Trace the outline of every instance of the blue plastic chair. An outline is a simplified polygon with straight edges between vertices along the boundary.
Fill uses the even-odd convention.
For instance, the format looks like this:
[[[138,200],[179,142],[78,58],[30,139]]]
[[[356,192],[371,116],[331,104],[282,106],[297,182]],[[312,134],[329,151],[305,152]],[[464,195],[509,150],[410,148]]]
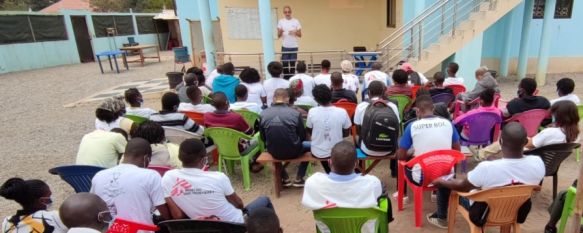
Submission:
[[[182,64],[190,62],[190,56],[188,52],[188,47],[175,47],[174,49],[173,47],[174,57],[174,71],[176,71],[176,64]]]
[[[63,180],[73,187],[76,193],[85,192],[89,192],[91,187],[91,181],[95,174],[100,171],[106,169],[102,167],[83,165],[70,165],[68,166],[62,166],[53,168],[49,170],[49,173],[55,175],[59,175],[61,178]]]

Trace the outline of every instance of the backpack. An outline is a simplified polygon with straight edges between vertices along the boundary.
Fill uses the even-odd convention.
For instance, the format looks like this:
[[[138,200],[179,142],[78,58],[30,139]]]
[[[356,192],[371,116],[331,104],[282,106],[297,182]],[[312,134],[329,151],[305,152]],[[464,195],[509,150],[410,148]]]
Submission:
[[[411,72],[413,73],[409,74],[409,79],[413,85],[421,85],[421,79],[418,73],[419,72]]]
[[[368,149],[375,151],[391,152],[391,154],[397,150],[397,141],[399,133],[399,122],[397,116],[384,100],[376,100],[378,101],[371,102],[367,108],[366,108],[359,137]]]

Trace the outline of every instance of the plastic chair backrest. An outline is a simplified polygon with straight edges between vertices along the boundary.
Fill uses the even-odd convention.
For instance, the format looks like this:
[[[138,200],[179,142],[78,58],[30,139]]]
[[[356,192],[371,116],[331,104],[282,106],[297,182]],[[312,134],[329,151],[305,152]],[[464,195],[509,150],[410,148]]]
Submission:
[[[256,122],[260,120],[260,115],[252,111],[242,109],[240,110],[236,110],[235,112],[241,115],[249,126],[252,127],[254,127],[256,123]]]
[[[515,114],[504,122],[511,122],[515,121],[520,123],[526,130],[528,137],[532,137],[536,135],[540,126],[542,121],[550,115],[549,111],[545,109],[535,109]]]
[[[467,146],[468,145],[488,145],[492,143],[493,135],[491,129],[499,130],[502,120],[501,116],[495,113],[489,112],[479,112],[467,116],[456,124],[462,126],[467,125],[469,128],[469,135],[466,135],[468,139],[462,139],[462,144]]]
[[[452,168],[459,162],[465,159],[465,155],[459,151],[455,150],[435,150],[419,155],[408,161],[405,165],[406,167],[411,168],[418,164],[421,168],[423,176],[423,184],[420,185],[423,187],[427,187],[434,180],[438,178],[449,174],[452,172]]]
[[[250,141],[251,137],[243,133],[229,128],[215,127],[205,128],[204,135],[211,138],[217,147],[220,155],[226,159],[235,160],[240,158],[240,154],[238,146],[239,139],[242,138]]]
[[[129,119],[133,121],[134,123],[139,124],[140,124],[148,120],[148,118],[145,118],[140,116],[132,115],[126,115],[128,114],[124,115],[124,117]]]
[[[162,176],[168,171],[173,169],[171,167],[161,166],[155,166],[151,165],[147,167],[149,168],[148,169],[154,170],[155,171],[159,173],[160,175],[161,176]]]
[[[212,98],[208,96],[203,96],[203,98],[202,102],[205,104],[212,104]]]
[[[451,85],[447,85],[447,87],[452,89],[453,91],[454,96],[457,96],[458,94],[466,92],[466,87],[463,85],[457,84],[453,84]]]
[[[191,138],[202,139],[202,136],[191,132],[171,127],[165,126],[163,126],[165,135],[165,138],[170,142],[179,145],[185,140]]]
[[[433,103],[443,103],[447,106],[449,106],[451,102],[452,102],[455,100],[455,96],[453,94],[447,93],[442,93],[432,96]]]
[[[353,119],[357,105],[357,104],[350,102],[344,100],[342,100],[332,104],[335,106],[343,109],[347,112],[350,119]]]
[[[580,143],[562,143],[558,144],[553,144],[544,146],[528,151],[523,152],[526,155],[533,155],[540,156],[543,161],[545,165],[545,176],[550,176],[554,175],[558,172],[561,162],[569,156],[570,156],[573,150],[580,147]]]
[[[564,204],[560,220],[559,225],[558,233],[564,233],[568,218],[573,212],[575,201],[576,193],[577,191],[575,187],[569,187],[567,190]],[[582,221],[583,223],[583,218]]]
[[[247,231],[245,225],[243,224],[228,222],[219,221],[199,220],[169,220],[158,223],[168,228],[169,233],[244,233]]]
[[[404,112],[406,106],[410,104],[411,100],[412,99],[405,95],[394,95],[387,97],[391,100],[397,102],[397,106],[399,111],[400,118],[402,121]]]
[[[513,185],[511,186],[507,186],[482,190],[465,195],[464,196],[469,199],[474,201],[485,202],[487,203],[489,211],[486,225],[503,225],[515,223],[517,219],[519,208],[531,197],[534,189],[539,186],[533,185]]]
[[[188,117],[200,125],[204,125],[204,113],[195,112],[191,112],[185,111],[186,112],[181,112],[183,113]]]
[[[63,180],[73,187],[76,193],[83,192],[89,192],[91,187],[91,182],[96,173],[106,168],[101,167],[85,165],[70,165],[68,166],[61,166],[50,169],[48,173],[55,175],[59,175],[62,180]]]
[[[319,227],[327,227],[329,232],[340,233],[348,233],[361,232],[362,227],[370,220],[376,220],[375,223],[373,232],[382,232],[378,230],[381,228],[380,224],[387,224],[387,222],[382,219],[387,219],[386,212],[376,208],[359,209],[355,208],[331,208],[327,209],[313,210],[314,217],[317,222],[316,225],[320,225],[317,229],[317,232],[321,232]],[[322,224],[318,224],[318,222],[322,222],[324,226],[321,226]],[[388,228],[387,231],[383,231],[388,233]]]
[[[416,97],[416,95],[418,91],[421,87],[420,85],[415,85],[411,87],[412,99],[415,99]]]
[[[308,111],[314,106],[308,105],[293,105],[300,108],[306,111]]]
[[[144,231],[158,231],[159,229],[156,225],[152,225],[139,223],[119,218],[116,218],[113,223],[110,227],[107,233],[136,233],[141,230]]]
[[[579,105],[577,106],[578,110],[578,113],[580,118],[583,118],[583,105]]]
[[[128,38],[128,43],[131,44],[135,44],[136,42],[135,43],[135,38],[133,37],[128,37],[127,40]]]
[[[185,63],[190,61],[190,57],[188,53],[188,48],[186,47],[175,47],[174,49],[173,47],[174,57],[175,63]]]

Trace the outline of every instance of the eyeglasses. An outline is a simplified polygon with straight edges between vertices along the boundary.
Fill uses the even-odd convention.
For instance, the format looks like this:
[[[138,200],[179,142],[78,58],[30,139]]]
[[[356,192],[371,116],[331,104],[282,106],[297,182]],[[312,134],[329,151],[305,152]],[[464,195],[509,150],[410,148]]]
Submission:
[[[108,224],[112,222],[113,220],[112,212],[110,211],[102,211],[98,213],[97,217],[98,221],[104,223],[108,223]]]

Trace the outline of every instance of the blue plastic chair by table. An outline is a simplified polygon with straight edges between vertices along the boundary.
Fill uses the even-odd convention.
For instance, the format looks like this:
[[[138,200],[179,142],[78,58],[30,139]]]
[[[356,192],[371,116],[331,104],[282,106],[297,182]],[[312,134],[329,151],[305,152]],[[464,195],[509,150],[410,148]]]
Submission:
[[[174,57],[174,71],[176,71],[176,64],[182,64],[190,62],[190,56],[188,53],[188,47],[175,47],[174,49],[173,47]],[[184,69],[184,64],[183,67]]]
[[[87,165],[70,165],[68,166],[62,166],[53,168],[49,170],[49,173],[55,175],[59,175],[61,178],[63,180],[73,187],[76,193],[83,192],[89,192],[91,187],[91,181],[95,174],[100,171],[106,169],[102,167],[91,166]]]

